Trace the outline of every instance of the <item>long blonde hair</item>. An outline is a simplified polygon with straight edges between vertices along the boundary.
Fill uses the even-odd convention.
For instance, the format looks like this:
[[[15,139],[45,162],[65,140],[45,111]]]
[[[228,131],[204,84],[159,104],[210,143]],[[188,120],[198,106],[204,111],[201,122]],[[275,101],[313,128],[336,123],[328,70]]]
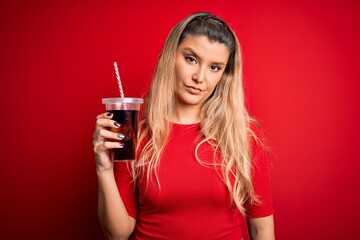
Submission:
[[[200,134],[205,137],[197,146],[197,150],[201,144],[215,142],[215,150],[221,151],[221,176],[229,191],[232,201],[241,212],[245,216],[244,202],[256,200],[251,179],[251,155],[250,138],[253,134],[250,128],[251,119],[245,107],[242,77],[242,64],[240,46],[235,35],[224,21],[208,13],[196,13],[180,21],[171,31],[161,52],[146,101],[145,108],[145,114],[140,124],[139,144],[141,151],[135,166],[135,178],[141,174],[146,177],[148,184],[154,173],[159,189],[161,185],[157,173],[163,151],[167,143],[171,130],[171,124],[168,120],[174,108],[175,102],[174,88],[175,76],[174,70],[176,50],[181,41],[188,35],[205,35],[212,41],[224,43],[230,51],[228,63],[222,77],[211,96],[204,103],[200,112],[201,128]],[[196,149],[196,158],[200,164],[207,165],[198,157]],[[235,182],[230,180],[234,178]]]

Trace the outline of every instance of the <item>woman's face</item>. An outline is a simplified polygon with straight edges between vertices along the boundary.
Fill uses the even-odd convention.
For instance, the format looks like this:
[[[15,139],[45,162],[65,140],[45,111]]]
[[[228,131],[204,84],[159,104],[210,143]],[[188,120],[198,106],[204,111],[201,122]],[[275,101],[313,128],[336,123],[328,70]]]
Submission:
[[[176,53],[175,66],[176,82],[175,91],[177,107],[196,107],[200,110],[202,103],[210,96],[217,84],[219,82],[224,71],[229,57],[229,52],[225,44],[217,42],[212,42],[205,36],[201,36],[187,35],[178,47]]]

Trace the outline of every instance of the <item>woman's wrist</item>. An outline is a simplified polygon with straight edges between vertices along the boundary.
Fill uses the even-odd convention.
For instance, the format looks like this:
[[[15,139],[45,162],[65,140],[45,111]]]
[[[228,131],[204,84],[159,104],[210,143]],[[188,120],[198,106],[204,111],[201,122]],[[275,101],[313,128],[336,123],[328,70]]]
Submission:
[[[111,175],[110,176],[114,175],[113,168],[114,167],[108,167],[96,166],[96,172],[98,177],[103,177],[107,176]]]

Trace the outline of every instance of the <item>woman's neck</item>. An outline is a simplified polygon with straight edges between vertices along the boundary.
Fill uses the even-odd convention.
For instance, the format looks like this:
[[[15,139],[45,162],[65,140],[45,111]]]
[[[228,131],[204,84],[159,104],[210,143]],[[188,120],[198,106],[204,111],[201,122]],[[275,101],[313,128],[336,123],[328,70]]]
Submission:
[[[200,110],[198,106],[185,106],[187,107],[180,106],[182,107],[178,106],[177,107],[176,106],[172,115],[171,115],[169,120],[172,122],[180,124],[189,124],[198,123],[200,120]]]

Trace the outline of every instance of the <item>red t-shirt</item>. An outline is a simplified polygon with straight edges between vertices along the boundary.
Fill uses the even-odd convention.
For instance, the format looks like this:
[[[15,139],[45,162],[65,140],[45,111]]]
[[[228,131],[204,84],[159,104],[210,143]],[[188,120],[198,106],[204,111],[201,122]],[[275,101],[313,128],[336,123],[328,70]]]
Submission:
[[[231,207],[230,202],[229,192],[221,177],[221,171],[216,171],[214,167],[207,167],[198,163],[195,157],[195,146],[201,139],[199,135],[200,124],[181,125],[173,124],[170,138],[161,158],[158,173],[160,184],[160,191],[156,182],[150,182],[146,190],[146,176],[140,176],[139,180],[134,188],[131,174],[128,169],[127,163],[115,163],[115,176],[120,195],[125,205],[129,215],[136,219],[136,226],[133,236],[137,239],[239,239],[249,237],[246,231],[246,220],[236,207]],[[261,205],[246,205],[248,217],[263,217],[273,214],[273,210],[270,189],[268,159],[266,154],[253,144],[253,182],[255,191],[262,203]],[[214,152],[209,144],[202,144],[198,152],[200,159],[211,164]]]

